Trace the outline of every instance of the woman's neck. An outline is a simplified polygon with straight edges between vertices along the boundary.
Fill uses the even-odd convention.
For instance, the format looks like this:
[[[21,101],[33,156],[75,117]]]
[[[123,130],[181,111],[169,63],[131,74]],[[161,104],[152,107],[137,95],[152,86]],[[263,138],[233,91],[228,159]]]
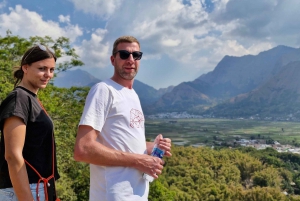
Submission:
[[[38,89],[33,89],[35,88],[31,87],[31,85],[26,83],[22,81],[17,85],[27,89],[28,90],[34,93],[35,94],[39,93],[38,92]]]

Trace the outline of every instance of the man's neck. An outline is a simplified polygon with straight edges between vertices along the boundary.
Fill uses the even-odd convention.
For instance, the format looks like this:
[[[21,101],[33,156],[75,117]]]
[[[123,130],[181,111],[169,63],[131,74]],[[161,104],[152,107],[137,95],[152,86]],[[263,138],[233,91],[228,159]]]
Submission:
[[[133,87],[133,85],[134,79],[130,80],[123,79],[117,78],[114,76],[110,78],[112,79],[112,80],[121,85],[129,89],[132,89]]]

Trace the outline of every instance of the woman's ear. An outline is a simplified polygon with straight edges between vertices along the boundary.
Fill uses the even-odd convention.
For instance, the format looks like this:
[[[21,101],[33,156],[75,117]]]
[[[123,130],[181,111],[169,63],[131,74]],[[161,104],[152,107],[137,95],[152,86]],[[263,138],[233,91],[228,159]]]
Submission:
[[[22,69],[24,73],[27,73],[28,65],[26,64],[24,65],[22,65]]]

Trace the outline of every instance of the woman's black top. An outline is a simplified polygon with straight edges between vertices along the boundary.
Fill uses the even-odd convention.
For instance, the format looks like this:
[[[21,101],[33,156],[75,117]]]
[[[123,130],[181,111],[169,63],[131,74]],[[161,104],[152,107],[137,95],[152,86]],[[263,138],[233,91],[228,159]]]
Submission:
[[[52,121],[42,108],[35,94],[25,88],[19,86],[14,89],[3,101],[0,106],[0,128],[1,132],[0,153],[0,188],[6,188],[13,187],[9,175],[8,166],[5,157],[5,148],[3,130],[4,120],[10,117],[16,116],[22,119],[26,126],[26,132],[25,141],[23,149],[23,158],[29,162],[40,174],[42,177],[47,178],[52,174],[52,161],[53,145],[52,141],[53,129],[53,125]],[[28,166],[26,165],[27,172],[30,184],[33,183],[37,183],[39,179],[38,175]],[[55,179],[59,179],[56,162],[56,156],[55,159]],[[57,152],[54,149],[55,157]]]

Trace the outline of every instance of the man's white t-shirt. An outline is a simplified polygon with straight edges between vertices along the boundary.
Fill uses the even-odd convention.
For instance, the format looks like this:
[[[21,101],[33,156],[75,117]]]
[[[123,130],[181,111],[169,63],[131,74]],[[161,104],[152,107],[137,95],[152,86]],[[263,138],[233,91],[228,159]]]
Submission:
[[[122,86],[110,79],[108,79],[95,85],[91,88],[87,97],[83,113],[79,125],[87,125],[92,127],[101,133],[96,140],[105,146],[113,149],[138,154],[147,154],[146,145],[144,123],[144,117],[138,96],[134,90]],[[128,167],[117,167],[101,166],[90,164],[90,201],[132,201],[147,200],[149,189],[149,183],[142,178],[142,173],[136,169]]]

